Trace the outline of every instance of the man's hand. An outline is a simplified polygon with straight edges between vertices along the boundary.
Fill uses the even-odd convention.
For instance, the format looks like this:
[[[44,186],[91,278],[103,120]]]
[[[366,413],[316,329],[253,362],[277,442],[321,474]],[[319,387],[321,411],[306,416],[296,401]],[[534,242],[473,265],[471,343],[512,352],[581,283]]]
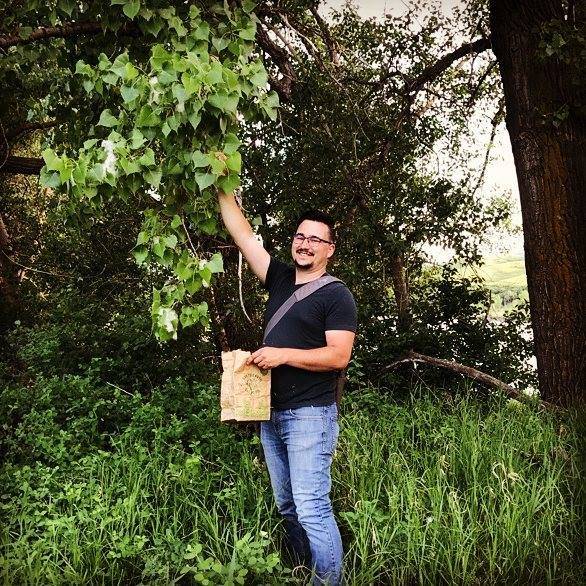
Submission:
[[[271,369],[286,363],[286,348],[263,347],[251,354],[246,363],[247,364],[255,363],[260,369]]]

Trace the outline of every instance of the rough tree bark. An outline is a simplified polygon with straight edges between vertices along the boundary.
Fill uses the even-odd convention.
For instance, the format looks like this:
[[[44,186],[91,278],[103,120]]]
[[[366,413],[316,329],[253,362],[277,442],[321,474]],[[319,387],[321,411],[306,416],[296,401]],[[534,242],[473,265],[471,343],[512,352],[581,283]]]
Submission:
[[[490,0],[493,51],[498,59],[503,83],[506,106],[506,122],[512,145],[520,193],[523,222],[526,267],[540,388],[543,399],[562,405],[570,405],[584,402],[586,382],[586,201],[585,118],[577,108],[580,90],[568,65],[551,58],[544,59],[540,41],[540,30],[554,19],[584,28],[584,10],[569,4],[573,14],[566,15],[563,0]],[[552,113],[564,106],[569,107],[569,116],[556,127]]]

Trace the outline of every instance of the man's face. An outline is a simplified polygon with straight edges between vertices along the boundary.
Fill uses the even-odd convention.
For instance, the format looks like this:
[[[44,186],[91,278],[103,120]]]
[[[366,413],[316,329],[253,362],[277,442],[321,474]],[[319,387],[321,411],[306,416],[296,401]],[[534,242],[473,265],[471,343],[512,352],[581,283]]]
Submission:
[[[306,239],[301,242],[293,239],[291,251],[294,263],[297,268],[303,270],[310,270],[318,268],[325,268],[327,261],[333,254],[336,246],[325,242],[313,243]],[[302,234],[307,237],[312,236],[328,241],[331,240],[328,226],[320,222],[309,220],[305,220],[297,227],[296,234]]]

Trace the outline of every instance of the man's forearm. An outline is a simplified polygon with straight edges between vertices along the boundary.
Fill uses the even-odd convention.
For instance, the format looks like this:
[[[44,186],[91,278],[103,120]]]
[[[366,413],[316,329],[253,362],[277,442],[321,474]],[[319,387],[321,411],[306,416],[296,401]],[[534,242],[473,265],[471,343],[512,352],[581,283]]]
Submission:
[[[344,354],[339,349],[328,346],[305,350],[299,349],[287,348],[283,349],[285,352],[285,360],[284,364],[294,367],[307,370],[319,372],[335,370],[340,370],[346,367],[348,362]]]
[[[223,223],[234,240],[237,246],[241,247],[241,240],[249,237],[253,233],[250,224],[243,214],[236,201],[233,193],[227,194],[219,190],[218,196]]]

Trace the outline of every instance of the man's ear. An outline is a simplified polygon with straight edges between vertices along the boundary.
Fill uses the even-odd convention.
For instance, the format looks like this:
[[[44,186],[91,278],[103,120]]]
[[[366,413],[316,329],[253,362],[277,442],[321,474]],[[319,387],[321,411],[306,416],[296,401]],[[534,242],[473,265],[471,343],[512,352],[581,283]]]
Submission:
[[[330,250],[328,251],[327,258],[331,258],[333,255],[335,251],[335,244],[331,244],[333,245],[330,245]]]

